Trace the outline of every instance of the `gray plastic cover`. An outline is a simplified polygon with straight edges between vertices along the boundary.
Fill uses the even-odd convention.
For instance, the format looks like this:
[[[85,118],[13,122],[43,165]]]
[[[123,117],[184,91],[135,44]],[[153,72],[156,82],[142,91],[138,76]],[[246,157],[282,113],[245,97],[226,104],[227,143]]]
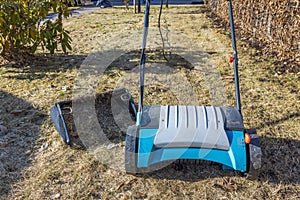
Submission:
[[[156,136],[154,140],[154,145],[159,148],[174,147],[193,147],[214,149],[229,150],[230,144],[224,127],[225,125],[225,118],[222,111],[221,107],[205,106],[161,106],[160,108],[159,127]]]

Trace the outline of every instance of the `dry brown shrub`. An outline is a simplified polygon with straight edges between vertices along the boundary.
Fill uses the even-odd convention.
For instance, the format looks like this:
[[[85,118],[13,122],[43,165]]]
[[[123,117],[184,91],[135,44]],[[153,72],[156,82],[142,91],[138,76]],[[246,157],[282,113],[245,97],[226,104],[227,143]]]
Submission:
[[[252,46],[263,50],[266,55],[273,56],[278,63],[279,71],[285,71],[294,72],[299,71],[300,61],[300,5],[299,0],[268,0],[264,1],[252,0],[235,0],[233,3],[233,12],[238,33],[240,38],[246,41]],[[208,2],[209,7],[228,24],[229,22],[227,1],[214,0]]]

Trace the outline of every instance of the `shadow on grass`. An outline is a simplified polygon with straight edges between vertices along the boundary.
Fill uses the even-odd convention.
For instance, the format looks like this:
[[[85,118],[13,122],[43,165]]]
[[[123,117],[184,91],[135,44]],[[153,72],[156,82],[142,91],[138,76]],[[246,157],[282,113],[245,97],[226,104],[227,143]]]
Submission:
[[[53,55],[45,54],[37,54],[29,57],[20,64],[12,64],[0,65],[0,67],[7,67],[8,69],[2,77],[6,78],[22,80],[29,80],[29,81],[46,78],[54,78],[59,76],[59,72],[65,72],[71,69],[79,69],[85,60],[89,56],[85,55],[77,55],[57,54]],[[131,51],[127,52],[119,52],[120,56],[114,60],[109,58],[113,55],[118,54],[118,50],[113,50],[109,51],[92,53],[89,55],[90,59],[96,58],[95,64],[94,61],[86,61],[87,64],[95,65],[99,69],[103,69],[107,67],[104,71],[105,74],[108,74],[117,69],[120,70],[131,70],[136,67],[138,67],[140,56],[140,51],[136,50]],[[163,57],[162,51],[156,50],[149,50],[149,62],[164,63],[170,67],[174,67],[180,65],[188,69],[192,69],[194,67],[189,62],[179,55],[175,54],[167,55],[170,60],[169,62],[166,62]],[[107,60],[111,62],[108,67],[104,64],[103,66],[101,65]],[[203,52],[199,52],[199,56],[203,54]],[[105,61],[97,60],[96,60],[100,58]],[[158,59],[160,62],[154,61]]]
[[[0,124],[7,127],[7,131],[0,132],[0,200],[10,193],[11,193],[12,185],[21,179],[21,174],[22,170],[30,166],[31,159],[34,155],[34,151],[33,147],[39,134],[39,130],[41,125],[45,119],[45,112],[35,109],[32,104],[9,93],[0,90],[0,108],[1,112],[0,119]]]
[[[40,127],[46,118],[46,113],[33,106],[30,102],[18,97],[4,91],[0,90],[0,125],[7,127],[7,131],[0,131],[0,199],[4,198],[12,192],[12,186],[22,178],[22,171],[31,165],[31,160],[35,155],[38,150],[34,148],[36,142],[40,131]],[[27,56],[23,58],[21,64],[15,64],[12,62],[6,65],[1,65],[0,68],[3,73],[2,77],[6,78],[31,81],[47,77],[52,78],[59,76],[60,72],[65,72],[71,69],[79,68],[81,64],[86,56],[80,55],[73,55],[59,54],[53,55],[38,54],[31,56]],[[42,144],[38,144],[40,147]]]
[[[8,74],[2,77],[23,80],[31,80],[42,79],[49,76],[52,78],[59,76],[58,72],[65,72],[70,69],[79,68],[82,63],[87,56],[81,55],[77,55],[57,54],[53,55],[45,54],[37,54],[28,57],[21,65],[19,64],[13,65],[15,64],[1,65],[0,67],[7,67],[11,68],[5,73]]]
[[[152,63],[156,63],[161,64],[167,66],[171,68],[179,68],[194,69],[194,66],[187,60],[181,55],[175,53],[163,52],[162,50],[156,49],[151,49],[147,51],[147,66],[151,66]],[[122,70],[131,70],[139,67],[139,63],[141,54],[141,50],[132,50],[123,54],[112,62],[108,67],[105,72],[105,73],[109,73],[110,71],[115,69]],[[151,73],[161,74],[170,73],[176,73],[176,71],[170,71],[166,72],[164,69],[156,70],[152,68],[150,70],[145,69],[145,73],[151,71]],[[200,51],[194,54],[201,55],[201,58],[199,60],[204,58],[208,56],[209,55],[204,52]],[[188,54],[190,52],[186,52],[182,49],[176,48],[176,50],[184,55]]]
[[[276,120],[272,121],[268,121],[254,128],[258,130],[266,127],[267,126],[273,126],[284,122],[285,121],[295,118],[300,117],[300,112],[294,112],[296,113],[291,113],[283,118]]]

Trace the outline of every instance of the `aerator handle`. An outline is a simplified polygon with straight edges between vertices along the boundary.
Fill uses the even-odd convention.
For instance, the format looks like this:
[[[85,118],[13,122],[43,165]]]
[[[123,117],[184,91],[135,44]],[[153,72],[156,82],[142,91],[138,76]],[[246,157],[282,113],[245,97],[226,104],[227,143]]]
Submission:
[[[237,109],[240,113],[242,116],[241,110],[240,93],[239,83],[238,66],[238,55],[236,47],[235,31],[234,24],[232,6],[232,0],[228,0],[229,8],[230,25],[232,41],[232,47],[234,51],[233,58],[234,58],[233,62],[234,66],[234,77],[235,81],[236,99],[236,107]]]
[[[139,65],[140,73],[140,90],[139,94],[138,111],[136,117],[137,117],[136,124],[138,126],[140,125],[142,112],[143,104],[144,85],[144,69],[146,58],[145,52],[146,46],[147,37],[148,33],[149,21],[150,1],[151,0],[146,0],[146,6],[144,16],[144,29],[142,43],[142,51]]]

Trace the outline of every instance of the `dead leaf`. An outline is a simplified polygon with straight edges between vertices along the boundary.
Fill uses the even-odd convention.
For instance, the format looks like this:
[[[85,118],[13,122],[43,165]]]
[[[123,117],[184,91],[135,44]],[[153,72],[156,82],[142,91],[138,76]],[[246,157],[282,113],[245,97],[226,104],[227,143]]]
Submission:
[[[237,185],[232,179],[226,178],[222,178],[222,181],[219,183],[215,183],[214,186],[215,187],[219,188],[226,191],[236,191],[238,190],[238,186]]]
[[[128,181],[122,183],[116,188],[116,192],[117,191],[126,186],[129,186],[137,180],[135,177],[134,179],[132,179]]]

